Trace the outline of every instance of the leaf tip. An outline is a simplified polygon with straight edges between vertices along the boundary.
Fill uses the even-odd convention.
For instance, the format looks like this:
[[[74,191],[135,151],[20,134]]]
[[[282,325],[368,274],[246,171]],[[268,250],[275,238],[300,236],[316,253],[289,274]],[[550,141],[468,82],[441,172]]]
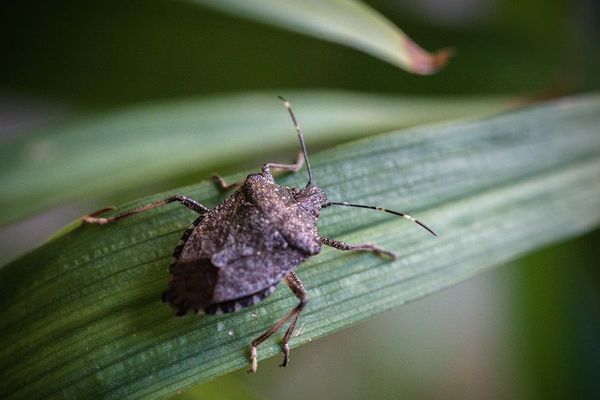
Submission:
[[[434,52],[428,52],[411,40],[406,38],[404,46],[407,52],[409,59],[409,70],[414,73],[422,75],[430,75],[438,72],[446,66],[449,60],[456,55],[456,50],[450,47],[441,49]]]

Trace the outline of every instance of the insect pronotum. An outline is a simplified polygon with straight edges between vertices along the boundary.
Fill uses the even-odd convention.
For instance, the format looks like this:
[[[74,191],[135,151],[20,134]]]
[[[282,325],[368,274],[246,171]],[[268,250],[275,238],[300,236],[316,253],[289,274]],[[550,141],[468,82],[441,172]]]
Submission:
[[[323,244],[345,251],[369,251],[381,256],[396,258],[395,254],[372,243],[349,244],[319,235],[316,224],[321,210],[331,206],[357,207],[385,212],[415,222],[434,235],[434,231],[410,215],[376,206],[330,201],[322,190],[313,183],[313,178],[302,131],[289,102],[280,97],[291,117],[302,149],[294,165],[270,163],[262,165],[261,172],[250,174],[244,181],[227,184],[219,175],[213,178],[222,190],[238,189],[215,208],[211,209],[185,196],[176,195],[109,217],[99,216],[110,209],[104,209],[83,218],[84,222],[92,224],[108,224],[176,201],[200,215],[183,234],[173,253],[173,261],[170,266],[171,282],[161,298],[173,307],[179,316],[191,311],[208,314],[229,313],[256,304],[272,293],[282,279],[299,300],[297,305],[250,344],[250,372],[257,372],[257,347],[289,322],[283,338],[282,349],[284,356],[281,366],[286,367],[289,361],[289,344],[301,313],[308,301],[308,293],[295,270],[302,261],[319,253]],[[292,188],[277,185],[270,170],[298,172],[305,164],[309,180],[304,188]]]

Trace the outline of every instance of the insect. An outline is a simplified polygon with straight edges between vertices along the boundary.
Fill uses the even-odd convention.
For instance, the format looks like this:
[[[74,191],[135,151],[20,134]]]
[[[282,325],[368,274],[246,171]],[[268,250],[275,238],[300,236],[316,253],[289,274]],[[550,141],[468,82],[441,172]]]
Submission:
[[[349,244],[319,235],[316,225],[322,209],[332,206],[358,207],[386,212],[413,221],[435,235],[434,231],[410,215],[375,206],[329,201],[325,193],[315,185],[302,131],[289,102],[280,97],[289,113],[299,139],[301,150],[294,164],[269,163],[262,165],[261,172],[248,175],[244,181],[228,184],[219,176],[214,177],[216,184],[223,190],[237,190],[215,208],[211,209],[185,196],[176,195],[109,217],[99,216],[110,209],[104,209],[82,218],[85,223],[96,224],[111,223],[176,201],[200,215],[183,234],[173,254],[173,261],[170,267],[171,278],[168,289],[162,295],[163,302],[169,303],[179,316],[189,312],[212,314],[235,312],[259,302],[272,293],[277,285],[283,280],[299,300],[296,306],[250,344],[250,372],[257,372],[257,347],[289,322],[283,338],[282,352],[284,357],[281,366],[286,367],[289,361],[289,344],[301,314],[308,301],[308,294],[295,269],[306,259],[319,253],[323,244],[343,251],[369,251],[384,257],[396,258],[395,254],[372,243]],[[271,170],[298,172],[306,164],[308,182],[304,188],[279,186],[274,180]]]

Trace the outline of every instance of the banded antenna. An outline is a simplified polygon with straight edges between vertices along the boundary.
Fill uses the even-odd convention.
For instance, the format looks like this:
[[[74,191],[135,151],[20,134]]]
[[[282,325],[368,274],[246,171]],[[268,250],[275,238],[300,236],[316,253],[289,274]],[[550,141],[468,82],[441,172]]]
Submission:
[[[299,124],[292,109],[290,102],[281,96],[278,96],[279,99],[283,101],[284,105],[288,111],[294,124],[300,143],[308,173],[308,182],[306,187],[312,185],[313,176],[312,175],[312,171],[308,157],[303,135]]]
[[[432,229],[422,222],[405,213],[395,211],[376,206],[354,204],[346,202],[327,202],[320,207],[325,208],[333,205],[337,205],[349,207],[353,207],[369,209],[386,212],[414,222],[431,233],[433,236],[438,236]]]

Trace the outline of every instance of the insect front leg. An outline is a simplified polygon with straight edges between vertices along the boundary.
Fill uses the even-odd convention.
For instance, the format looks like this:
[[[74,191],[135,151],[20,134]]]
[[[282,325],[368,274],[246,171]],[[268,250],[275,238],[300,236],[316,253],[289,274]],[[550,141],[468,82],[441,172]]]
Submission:
[[[304,164],[304,157],[302,152],[300,152],[295,163],[291,164],[267,163],[262,166],[262,170],[263,174],[268,174],[266,175],[271,176],[271,169],[275,170],[297,172],[301,169]],[[239,181],[231,183],[227,183],[224,178],[219,175],[213,175],[212,178],[215,183],[221,190],[228,191],[236,189],[243,185],[244,181]]]
[[[292,320],[283,338],[283,346],[284,360],[280,366],[285,367],[289,364],[289,344],[301,313],[308,301],[308,294],[303,284],[297,274],[292,271],[285,277],[285,281],[289,288],[300,301],[297,306],[264,333],[251,342],[251,369],[247,372],[255,373],[257,369],[257,347],[280,329],[287,322]]]
[[[303,167],[305,159],[303,153],[299,152],[297,156],[296,162],[293,164],[289,164],[269,163],[262,165],[262,172],[266,174],[271,174],[270,170],[273,169],[273,170],[286,171],[297,172]]]
[[[243,183],[243,181],[239,181],[228,184],[224,179],[224,178],[219,175],[214,174],[212,178],[215,183],[219,188],[220,189],[224,191],[229,191],[241,187]]]
[[[380,256],[387,257],[395,260],[398,256],[394,253],[386,250],[375,244],[371,243],[366,243],[350,244],[333,239],[324,237],[319,237],[322,244],[341,250],[348,251],[369,251],[374,253]]]
[[[201,214],[207,213],[210,209],[190,198],[180,195],[175,195],[168,198],[150,203],[146,205],[132,209],[116,216],[106,217],[99,217],[102,213],[115,209],[113,208],[105,208],[82,218],[84,223],[95,224],[108,224],[142,212],[150,210],[176,201],[189,208]]]

